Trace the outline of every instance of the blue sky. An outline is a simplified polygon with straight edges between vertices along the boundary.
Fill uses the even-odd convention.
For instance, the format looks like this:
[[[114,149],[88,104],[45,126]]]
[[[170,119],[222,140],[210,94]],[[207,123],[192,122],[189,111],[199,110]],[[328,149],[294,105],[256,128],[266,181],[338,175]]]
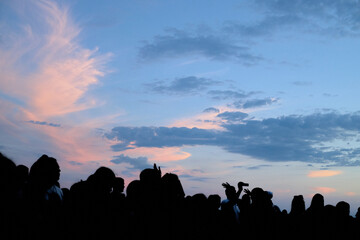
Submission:
[[[224,198],[221,182],[235,184],[240,180],[250,182],[250,188],[258,186],[274,192],[274,202],[282,208],[289,209],[293,195],[303,194],[308,207],[312,195],[320,191],[325,197],[325,203],[335,204],[341,200],[350,202],[353,214],[359,205],[360,179],[357,173],[360,165],[360,139],[359,72],[360,2],[353,0],[342,1],[328,0],[317,1],[299,0],[205,1],[47,1],[14,1],[0,2],[0,113],[0,150],[19,164],[31,165],[43,152],[57,158],[62,169],[61,184],[67,187],[79,180],[85,178],[100,166],[108,166],[128,182],[138,178],[139,171],[156,163],[165,171],[178,174],[188,195],[200,192],[207,194],[218,193]]]

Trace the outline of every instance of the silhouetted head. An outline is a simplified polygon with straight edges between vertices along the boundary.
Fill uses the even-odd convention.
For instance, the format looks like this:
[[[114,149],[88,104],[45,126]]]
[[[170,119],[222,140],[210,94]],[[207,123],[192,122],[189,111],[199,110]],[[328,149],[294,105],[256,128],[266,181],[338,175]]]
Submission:
[[[337,216],[340,217],[348,217],[350,213],[350,207],[349,203],[348,203],[344,201],[341,201],[336,204],[336,208]]]
[[[161,173],[160,168],[158,169],[154,163],[154,168],[147,168],[141,171],[140,174],[139,178],[142,185],[143,195],[143,199],[150,204],[160,203],[158,201],[161,196]]]
[[[300,215],[304,213],[305,213],[305,203],[304,199],[302,195],[296,195],[295,197],[294,195],[291,205],[291,209],[290,214],[295,216]]]
[[[160,183],[161,177],[161,171],[155,168],[147,168],[143,170],[140,173],[139,177],[141,182],[148,184],[156,184]]]
[[[161,179],[162,189],[163,195],[167,197],[169,201],[170,200],[183,199],[185,196],[185,194],[181,183],[177,175],[172,173],[166,173]]]
[[[44,154],[31,166],[29,175],[30,181],[34,184],[39,184],[45,187],[46,189],[54,185],[58,185],[58,181],[60,177],[60,171],[61,171],[56,159],[48,156]]]
[[[331,221],[329,222],[333,221],[333,220],[336,216],[336,207],[334,205],[328,204],[324,206],[323,211],[324,216],[323,214],[323,216],[325,221]]]
[[[0,176],[1,184],[8,181],[11,176],[12,178],[14,171],[15,173],[16,164],[10,159],[5,156],[1,153],[0,154]]]
[[[235,187],[226,182],[227,183],[223,183],[222,185],[225,189],[225,194],[228,200],[232,201],[236,201],[238,196],[237,196]]]
[[[209,195],[207,199],[208,203],[208,206],[211,208],[209,209],[215,210],[219,209],[221,204],[221,197],[217,194],[211,194],[213,195]]]
[[[250,205],[251,203],[251,198],[249,194],[244,194],[241,199],[241,202],[242,206],[246,206],[245,207]]]
[[[140,180],[132,180],[128,185],[126,189],[126,197],[131,201],[139,201],[142,196],[142,186]]]
[[[112,189],[115,179],[115,175],[113,171],[109,168],[103,166],[101,167],[100,167],[96,170],[91,179],[93,183],[97,186],[99,191],[106,193],[110,193]]]
[[[357,212],[355,216],[357,220],[360,220],[360,206],[357,210]]]
[[[114,181],[113,190],[114,191],[123,192],[125,187],[124,183],[124,179],[120,177],[116,177]]]
[[[251,197],[252,203],[253,205],[264,204],[266,201],[266,197],[267,199],[265,191],[262,188],[256,187],[252,189],[251,193]]]
[[[201,193],[198,193],[194,194],[191,198],[191,202],[193,206],[193,207],[198,208],[205,208],[207,200],[206,196],[204,195],[206,194]]]
[[[309,208],[315,211],[323,209],[324,205],[324,199],[323,195],[319,194],[321,193],[316,193],[313,197]]]
[[[2,154],[0,152],[0,188],[3,193],[2,196],[8,197],[9,191],[12,191],[13,186],[15,182],[14,175],[15,177],[16,166],[14,162]]]
[[[19,182],[26,182],[28,178],[29,172],[29,168],[27,166],[23,165],[20,165],[16,166],[16,177]]]

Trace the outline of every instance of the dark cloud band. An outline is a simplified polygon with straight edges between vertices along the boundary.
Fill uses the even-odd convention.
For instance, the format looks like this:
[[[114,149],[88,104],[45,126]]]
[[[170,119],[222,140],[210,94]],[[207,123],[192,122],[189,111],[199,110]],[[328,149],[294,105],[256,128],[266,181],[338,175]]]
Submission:
[[[196,128],[140,127],[117,127],[112,129],[106,136],[108,139],[122,141],[121,145],[133,143],[133,147],[175,147],[202,145],[214,146],[218,146],[230,152],[244,154],[256,158],[272,162],[283,161],[295,161],[336,164],[345,166],[348,165],[360,165],[359,161],[354,160],[360,157],[360,148],[356,146],[346,146],[326,145],[323,143],[330,143],[336,140],[343,141],[359,141],[358,137],[360,129],[360,114],[317,113],[312,115],[302,116],[297,115],[275,118],[270,118],[262,120],[244,120],[240,123],[234,122],[229,122],[222,125],[227,131],[220,131]],[[112,148],[116,148],[115,144]]]

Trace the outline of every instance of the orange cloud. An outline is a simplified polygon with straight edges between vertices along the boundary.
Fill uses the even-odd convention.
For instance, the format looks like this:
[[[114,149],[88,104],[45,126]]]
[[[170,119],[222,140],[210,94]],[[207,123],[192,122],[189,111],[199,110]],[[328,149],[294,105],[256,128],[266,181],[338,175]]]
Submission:
[[[358,195],[354,192],[347,192],[346,195],[349,196],[353,196]]]
[[[307,176],[311,178],[324,177],[329,177],[337,175],[342,174],[342,171],[326,170],[320,170],[318,171],[313,171],[309,172]]]
[[[316,191],[324,194],[328,194],[331,193],[336,192],[336,189],[327,187],[317,187],[313,189]]]

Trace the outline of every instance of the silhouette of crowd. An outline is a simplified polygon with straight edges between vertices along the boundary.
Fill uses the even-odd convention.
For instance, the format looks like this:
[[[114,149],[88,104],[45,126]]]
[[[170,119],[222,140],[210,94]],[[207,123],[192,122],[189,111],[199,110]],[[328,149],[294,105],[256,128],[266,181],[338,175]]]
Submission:
[[[124,179],[116,176],[110,168],[101,166],[85,180],[74,183],[69,189],[59,186],[60,168],[55,158],[43,155],[29,168],[23,165],[17,165],[10,159],[0,153],[0,239],[72,239],[76,240],[109,239],[179,239],[283,239],[360,239],[360,207],[354,217],[350,216],[350,205],[342,200],[335,205],[325,205],[323,196],[318,193],[313,196],[310,206],[306,209],[303,195],[293,196],[290,213],[281,209],[272,202],[273,194],[259,187],[248,189],[249,184],[240,181],[236,188],[228,183],[222,183],[227,198],[222,200],[218,194],[206,195],[200,192],[191,196],[185,194],[181,183],[177,175],[172,173],[162,174],[160,167],[147,168],[141,171],[138,179],[129,182],[125,191]]]

